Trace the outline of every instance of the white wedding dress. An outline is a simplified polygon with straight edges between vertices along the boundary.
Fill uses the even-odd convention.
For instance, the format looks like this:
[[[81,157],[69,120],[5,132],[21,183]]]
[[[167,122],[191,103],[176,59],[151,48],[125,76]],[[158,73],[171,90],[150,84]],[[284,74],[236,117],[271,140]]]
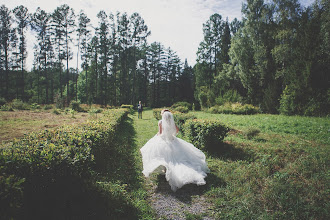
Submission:
[[[209,171],[205,160],[205,156],[203,152],[196,148],[191,144],[181,139],[176,137],[176,127],[174,122],[172,113],[168,112],[163,112],[162,119],[160,122],[162,127],[162,134],[157,134],[146,143],[140,150],[142,155],[143,165],[143,173],[147,178],[153,172],[166,172],[165,176],[170,185],[172,190],[175,191],[183,186],[183,185],[193,183],[193,184],[202,185],[206,184],[204,179]]]

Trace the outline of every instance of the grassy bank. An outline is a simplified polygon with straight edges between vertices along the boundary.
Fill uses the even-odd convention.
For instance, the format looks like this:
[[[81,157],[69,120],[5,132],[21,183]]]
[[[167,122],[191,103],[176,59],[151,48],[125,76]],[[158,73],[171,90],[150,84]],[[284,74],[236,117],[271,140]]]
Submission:
[[[216,118],[227,124],[233,129],[225,140],[223,145],[219,147],[217,152],[208,152],[208,163],[211,170],[211,176],[207,179],[208,187],[206,193],[214,206],[215,215],[217,218],[232,219],[329,219],[330,202],[328,194],[330,187],[329,163],[330,159],[329,138],[329,118],[320,118],[273,115],[251,115],[247,116],[216,114],[212,114],[200,112],[193,112],[199,118]],[[261,132],[251,137],[247,135],[252,128]]]

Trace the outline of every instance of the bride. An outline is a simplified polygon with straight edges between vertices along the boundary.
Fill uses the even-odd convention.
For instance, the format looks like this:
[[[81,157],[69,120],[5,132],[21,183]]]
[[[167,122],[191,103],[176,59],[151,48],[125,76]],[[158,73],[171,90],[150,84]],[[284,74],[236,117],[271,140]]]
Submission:
[[[165,176],[170,185],[172,190],[175,191],[183,186],[183,185],[193,183],[199,185],[207,184],[204,179],[209,171],[207,164],[205,161],[205,156],[203,152],[196,148],[191,144],[181,139],[176,137],[176,135],[179,130],[174,121],[172,113],[169,110],[165,109],[161,111],[162,119],[158,122],[159,132],[144,145],[140,150],[142,155],[143,165],[143,173],[147,178],[153,172],[165,172]]]

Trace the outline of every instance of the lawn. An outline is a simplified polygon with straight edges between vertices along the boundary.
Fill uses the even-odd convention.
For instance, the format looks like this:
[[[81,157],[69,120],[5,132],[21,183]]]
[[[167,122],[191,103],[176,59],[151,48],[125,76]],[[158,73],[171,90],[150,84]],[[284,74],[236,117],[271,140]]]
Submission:
[[[320,118],[293,116],[271,115],[264,114],[256,115],[235,115],[213,114],[201,112],[191,112],[199,118],[220,120],[228,125],[231,129],[223,144],[212,152],[206,152],[208,164],[211,172],[206,179],[207,183],[203,194],[207,196],[209,204],[213,204],[212,211],[213,218],[220,219],[326,219],[330,217],[329,212],[330,208],[329,199],[330,180],[329,163],[330,159],[329,138],[329,118]],[[142,147],[157,131],[157,120],[152,117],[152,111],[144,111],[144,120],[135,120],[136,138],[138,146]],[[248,136],[250,129],[259,130],[254,135]]]

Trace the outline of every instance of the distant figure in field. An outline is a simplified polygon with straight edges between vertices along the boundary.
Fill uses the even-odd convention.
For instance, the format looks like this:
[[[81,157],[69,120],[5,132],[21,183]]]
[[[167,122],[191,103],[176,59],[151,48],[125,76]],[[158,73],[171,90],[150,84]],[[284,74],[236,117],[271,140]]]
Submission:
[[[141,102],[142,101],[139,101],[138,108],[138,118],[141,118],[142,120],[142,114],[143,108]]]

